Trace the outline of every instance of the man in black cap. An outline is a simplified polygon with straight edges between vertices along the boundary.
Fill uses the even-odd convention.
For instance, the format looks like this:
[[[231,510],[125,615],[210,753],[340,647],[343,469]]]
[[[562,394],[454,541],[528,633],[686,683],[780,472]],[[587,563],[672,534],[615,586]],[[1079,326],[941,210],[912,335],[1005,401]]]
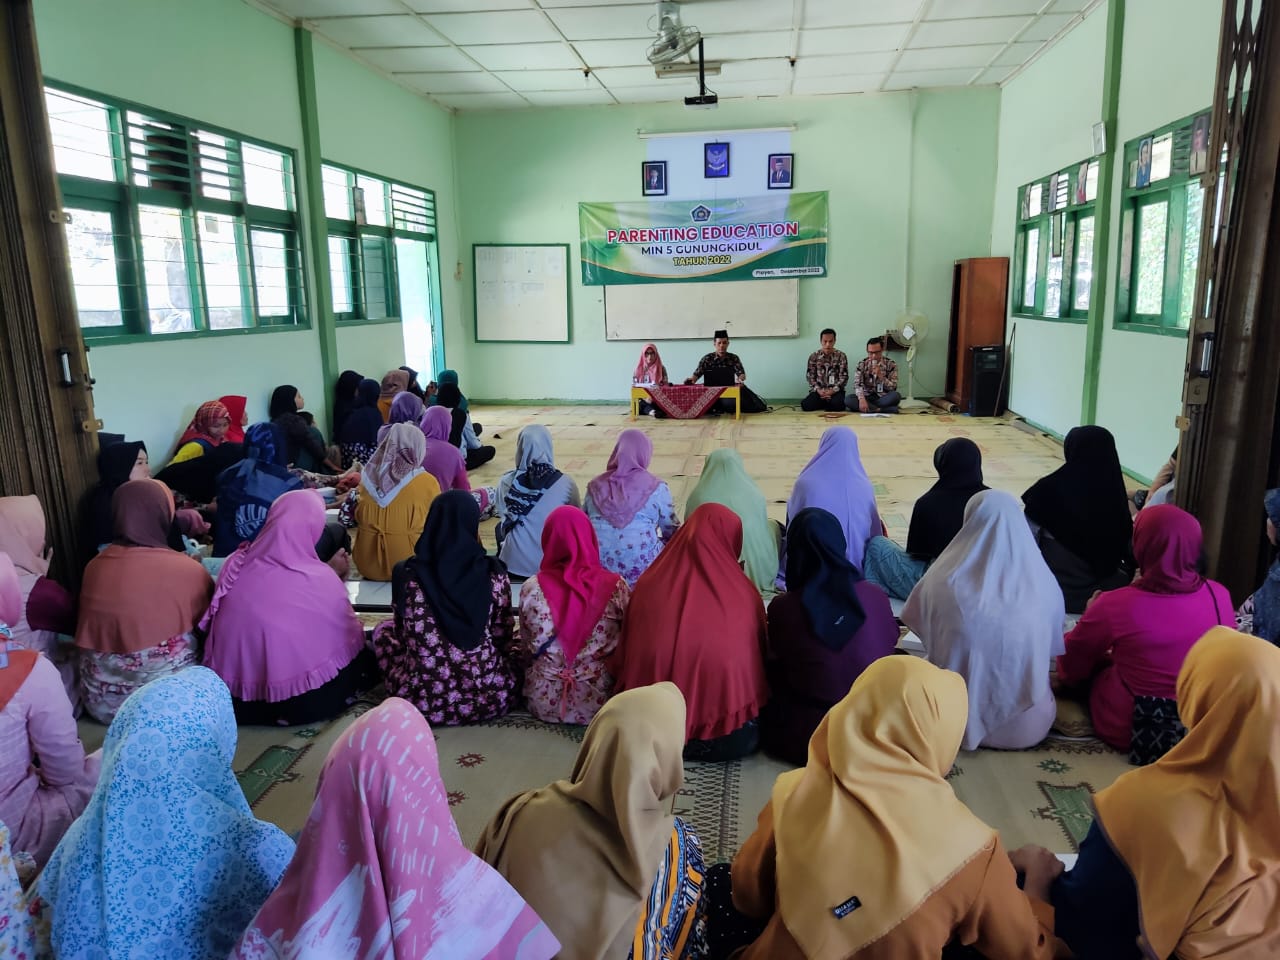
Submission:
[[[739,386],[741,390],[741,410],[745,413],[763,412],[767,410],[765,402],[745,385],[745,370],[739,357],[735,354],[728,352],[729,342],[728,331],[722,329],[714,332],[714,351],[703,356],[694,372],[683,382],[693,384],[702,377],[708,386]],[[735,409],[733,400],[720,399],[710,412],[721,413],[732,413]]]

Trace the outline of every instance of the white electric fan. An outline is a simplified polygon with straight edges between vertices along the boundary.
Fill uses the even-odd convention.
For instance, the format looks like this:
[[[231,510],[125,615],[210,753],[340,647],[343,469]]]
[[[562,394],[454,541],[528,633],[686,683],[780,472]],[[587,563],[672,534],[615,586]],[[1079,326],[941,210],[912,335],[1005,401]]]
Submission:
[[[915,410],[928,408],[927,402],[914,398],[914,362],[918,345],[928,337],[928,317],[920,312],[903,311],[897,316],[894,337],[896,342],[907,347],[907,396],[900,404],[900,409]]]
[[[697,46],[702,37],[698,28],[683,26],[680,19],[679,5],[673,0],[662,0],[658,3],[657,24],[657,34],[647,53],[648,62],[656,65],[670,63],[684,56]]]

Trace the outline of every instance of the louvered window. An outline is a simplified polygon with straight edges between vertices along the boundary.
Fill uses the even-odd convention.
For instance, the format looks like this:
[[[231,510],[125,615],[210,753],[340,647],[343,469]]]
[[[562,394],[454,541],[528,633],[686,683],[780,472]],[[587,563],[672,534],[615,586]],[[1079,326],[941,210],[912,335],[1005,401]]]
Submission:
[[[1091,298],[1095,210],[1098,169],[1098,159],[1090,158],[1018,189],[1018,215],[1012,280],[1014,313],[1022,316],[1081,321],[1087,318]]]
[[[45,88],[55,159],[69,222],[67,236],[81,326],[87,337],[121,337],[211,333],[307,323],[292,152],[186,119],[81,92]]]

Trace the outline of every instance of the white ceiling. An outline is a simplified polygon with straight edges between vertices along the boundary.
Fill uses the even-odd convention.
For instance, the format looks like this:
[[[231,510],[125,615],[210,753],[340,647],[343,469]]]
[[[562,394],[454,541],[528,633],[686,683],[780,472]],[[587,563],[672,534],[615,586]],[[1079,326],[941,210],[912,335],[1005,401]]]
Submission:
[[[655,36],[657,4],[620,0],[245,0],[284,19],[298,21],[360,61],[447,108],[465,110],[672,101],[697,92],[697,76],[657,79],[644,54]],[[703,32],[706,60],[723,62],[721,75],[707,78],[707,87],[723,99],[842,94],[904,89],[990,85],[1004,83],[1087,16],[1102,0],[681,0],[681,22]]]

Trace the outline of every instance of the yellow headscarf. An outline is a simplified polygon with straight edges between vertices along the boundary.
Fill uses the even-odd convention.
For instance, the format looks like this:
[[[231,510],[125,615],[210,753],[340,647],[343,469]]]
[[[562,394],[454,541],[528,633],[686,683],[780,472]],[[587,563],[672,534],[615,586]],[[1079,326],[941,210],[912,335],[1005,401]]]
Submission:
[[[842,960],[888,933],[970,860],[993,843],[995,833],[960,802],[945,778],[956,756],[966,724],[968,698],[963,678],[914,657],[887,657],[875,662],[861,674],[846,697],[829,711],[810,741],[807,767],[778,777],[772,795],[777,854],[777,889],[782,922],[809,960]]]
[[[1280,771],[1276,751],[1277,724],[1280,719],[1280,650],[1263,640],[1216,626],[1192,647],[1179,673],[1176,692],[1180,716],[1188,729],[1186,737],[1155,764],[1126,774],[1096,797],[1096,810],[1109,842],[1133,875],[1138,890],[1141,926],[1146,948],[1154,957],[1256,957],[1280,955]]]

